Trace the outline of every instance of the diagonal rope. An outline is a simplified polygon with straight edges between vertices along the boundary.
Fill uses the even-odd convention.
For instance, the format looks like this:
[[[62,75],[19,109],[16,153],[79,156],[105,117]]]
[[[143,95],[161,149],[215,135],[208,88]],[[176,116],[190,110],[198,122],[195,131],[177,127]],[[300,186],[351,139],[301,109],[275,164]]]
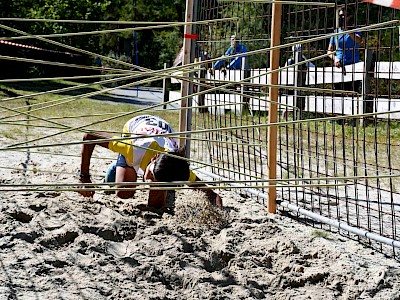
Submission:
[[[0,40],[11,40],[28,39],[40,37],[43,38],[68,37],[74,36],[91,35],[105,34],[137,31],[158,29],[189,25],[196,25],[213,23],[217,22],[234,21],[238,19],[236,16],[231,18],[226,18],[209,20],[190,22],[138,22],[133,24],[141,25],[144,23],[152,26],[134,27],[122,28],[114,29],[98,30],[66,33],[54,34],[42,35],[28,36],[6,37],[0,37]],[[131,25],[133,23],[124,23],[127,25]],[[33,19],[24,19],[24,21],[31,20]],[[0,18],[0,21],[6,19],[4,18]],[[45,19],[34,19],[37,20],[47,20]],[[89,23],[88,21],[84,23]],[[100,24],[107,23],[105,22]]]

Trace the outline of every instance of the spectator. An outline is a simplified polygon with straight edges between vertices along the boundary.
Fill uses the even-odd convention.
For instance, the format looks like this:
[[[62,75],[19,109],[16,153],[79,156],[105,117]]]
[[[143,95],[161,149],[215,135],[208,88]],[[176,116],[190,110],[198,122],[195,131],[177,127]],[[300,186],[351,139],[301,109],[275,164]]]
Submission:
[[[229,56],[247,52],[247,48],[246,47],[243,43],[239,43],[240,37],[233,35],[232,34],[230,43],[231,43],[230,47],[227,50],[224,55]],[[242,56],[238,57],[231,58],[230,57],[228,66],[226,68],[235,70],[246,69],[248,68],[247,61],[247,56]],[[217,61],[214,65],[214,69],[218,69],[225,66],[225,59]]]
[[[341,34],[337,36],[331,37],[328,48],[328,53],[333,61],[335,67],[343,69],[344,75],[345,73],[344,66],[356,63],[360,61],[359,54],[359,46],[363,44],[363,42],[360,31],[355,33],[349,33]],[[347,11],[343,8],[339,8],[339,20],[338,29],[334,32],[340,33],[350,28],[348,27],[353,25],[354,15],[351,9],[347,7]],[[334,89],[359,92],[360,86],[360,81],[350,81],[348,82],[344,82],[334,83]],[[337,53],[333,53],[335,49]]]
[[[336,68],[341,68],[343,75],[346,75],[346,71],[345,66],[360,62],[359,53],[359,46],[364,44],[361,36],[361,32],[351,33],[341,33],[351,28],[348,28],[354,25],[354,12],[349,8],[346,9],[342,7],[338,10],[339,22],[337,30],[335,32],[343,34],[331,37],[328,48],[328,52]],[[343,82],[337,82],[333,84],[334,89],[337,90],[360,92],[361,82],[359,81],[349,81]],[[347,122],[344,118],[343,120],[337,120],[333,122],[342,125],[346,123],[353,126],[356,124],[354,118]],[[347,96],[344,94],[338,94],[342,97]],[[333,53],[335,49],[337,53]]]

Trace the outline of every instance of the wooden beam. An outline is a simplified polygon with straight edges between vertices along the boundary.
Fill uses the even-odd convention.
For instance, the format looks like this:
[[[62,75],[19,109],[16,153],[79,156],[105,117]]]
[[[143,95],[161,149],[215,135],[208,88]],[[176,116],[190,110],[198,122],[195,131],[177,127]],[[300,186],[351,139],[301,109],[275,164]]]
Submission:
[[[187,131],[187,122],[188,110],[183,108],[185,108],[188,106],[188,102],[186,98],[181,100],[181,106],[180,117],[179,129],[181,133],[182,132]],[[184,38],[183,49],[183,60],[182,65],[190,64],[191,48],[192,42],[190,38]],[[186,11],[185,22],[192,22],[193,18],[194,4],[194,0],[186,0]],[[186,97],[189,93],[189,82],[185,80],[182,80],[181,89],[181,97]],[[184,30],[184,36],[186,37],[192,34],[192,23],[185,25]],[[179,142],[180,146],[184,146],[186,143],[185,135],[181,135]],[[188,73],[184,72],[181,76],[187,77]]]
[[[277,126],[270,126],[268,132],[268,169],[269,179],[276,179],[277,161]],[[279,46],[280,44],[282,8],[282,4],[274,3],[272,5],[272,18],[271,41],[271,47]],[[276,87],[270,87],[269,90],[270,107],[268,124],[277,123],[278,107],[277,103],[279,95],[279,89]],[[270,186],[268,190],[268,202],[267,207],[269,213],[276,213],[276,182],[270,180],[269,184]],[[270,56],[270,64],[271,70],[275,70],[279,68],[280,56],[280,49],[272,49]],[[279,75],[278,71],[270,74],[270,83],[273,85],[278,85]]]

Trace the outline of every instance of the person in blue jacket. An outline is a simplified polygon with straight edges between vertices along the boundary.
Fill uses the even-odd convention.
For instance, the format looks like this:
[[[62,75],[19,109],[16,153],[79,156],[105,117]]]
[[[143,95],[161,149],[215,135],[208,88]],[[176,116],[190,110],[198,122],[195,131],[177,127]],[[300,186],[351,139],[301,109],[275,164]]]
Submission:
[[[359,47],[364,45],[361,32],[345,33],[342,32],[348,30],[354,25],[354,11],[349,7],[341,7],[338,11],[339,22],[336,32],[341,34],[330,38],[328,49],[328,53],[333,62],[334,66],[341,69],[343,75],[346,75],[346,71],[345,66],[360,62]],[[338,90],[360,92],[361,85],[361,81],[357,80],[353,80],[351,81],[337,82],[333,84],[334,89]],[[336,123],[341,125],[348,124],[352,126],[356,125],[355,119],[349,120],[344,119],[342,120],[331,121],[331,123]],[[337,96],[344,97],[349,95],[344,93],[334,94]]]
[[[330,38],[328,49],[328,53],[333,61],[334,66],[342,69],[345,76],[345,71],[344,66],[360,62],[359,51],[359,46],[364,44],[361,36],[361,32],[356,32],[354,33],[347,33],[336,36]],[[347,11],[342,7],[339,11],[339,21],[338,28],[336,32],[340,33],[349,29],[348,26],[353,24],[354,15],[351,9],[347,7]],[[343,82],[335,83],[333,87],[337,90],[342,90],[359,92],[360,86],[360,81],[350,81],[348,82]],[[337,53],[333,53],[335,49]]]
[[[227,56],[231,56],[237,54],[244,53],[248,52],[246,47],[243,43],[239,43],[240,38],[236,35],[232,35],[231,38],[230,42],[230,46],[227,50],[224,55]],[[237,70],[246,69],[248,68],[247,61],[247,56],[242,56],[240,57],[233,57],[229,59],[229,63],[226,67],[228,69]],[[214,69],[220,69],[221,67],[225,67],[225,60],[223,60],[225,59],[217,61],[214,65]]]

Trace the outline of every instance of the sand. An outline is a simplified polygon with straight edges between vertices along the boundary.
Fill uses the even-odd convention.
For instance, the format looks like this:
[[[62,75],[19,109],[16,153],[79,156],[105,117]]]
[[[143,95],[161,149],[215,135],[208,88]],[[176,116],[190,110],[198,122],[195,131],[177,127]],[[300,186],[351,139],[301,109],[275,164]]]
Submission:
[[[0,299],[326,299],[400,299],[400,263],[341,235],[322,231],[282,215],[268,215],[264,207],[253,199],[243,197],[232,191],[221,191],[225,206],[223,210],[210,207],[202,193],[189,190],[181,190],[169,194],[169,211],[163,214],[145,210],[146,191],[138,192],[134,199],[122,200],[99,191],[92,200],[84,198],[74,192],[1,191],[0,234]],[[30,153],[29,160],[25,152],[0,152],[0,184],[43,183],[75,183],[80,158]],[[103,174],[110,160],[94,160],[92,173]],[[79,154],[79,146],[38,150]],[[112,156],[107,150],[103,149],[96,155]],[[2,143],[7,145],[13,142],[3,136]],[[49,174],[43,170],[59,171],[61,174]],[[21,170],[4,169],[5,166],[20,168]],[[31,170],[35,168],[35,173],[24,171],[24,166]],[[101,177],[95,177],[96,182],[101,182]]]

